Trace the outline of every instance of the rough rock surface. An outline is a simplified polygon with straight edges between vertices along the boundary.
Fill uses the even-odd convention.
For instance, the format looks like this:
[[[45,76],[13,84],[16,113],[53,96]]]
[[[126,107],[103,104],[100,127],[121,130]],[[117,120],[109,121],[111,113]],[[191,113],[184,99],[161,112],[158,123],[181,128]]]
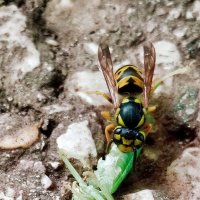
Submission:
[[[140,158],[134,172],[130,174],[115,194],[115,198],[120,200],[121,196],[150,188],[160,192],[156,199],[168,198],[172,199],[177,197],[174,188],[178,192],[184,188],[169,187],[174,177],[183,178],[179,174],[169,173],[169,166],[174,166],[171,172],[180,165],[175,161],[189,145],[198,148],[200,133],[199,95],[200,75],[199,65],[200,57],[199,23],[200,17],[200,0],[168,1],[146,1],[118,0],[104,1],[96,0],[92,1],[70,0],[8,0],[0,0],[0,6],[0,140],[5,137],[11,138],[6,144],[11,147],[20,134],[24,141],[23,133],[27,133],[26,138],[29,142],[25,149],[23,145],[17,146],[0,151],[0,199],[35,199],[48,200],[70,199],[71,195],[70,188],[73,179],[68,170],[66,170],[59,158],[56,141],[72,124],[88,121],[87,127],[95,143],[98,158],[104,154],[105,140],[103,133],[105,124],[100,115],[102,110],[112,110],[111,106],[103,98],[85,93],[86,90],[99,90],[106,91],[106,85],[98,70],[97,48],[100,42],[107,41],[110,47],[115,70],[122,65],[130,63],[139,66],[142,71],[143,55],[142,46],[145,41],[152,41],[157,51],[157,64],[155,74],[156,80],[171,71],[189,65],[191,70],[187,73],[170,78],[156,91],[156,95],[151,99],[151,103],[157,105],[157,111],[155,115],[158,132],[149,136],[144,153]],[[199,178],[189,171],[192,165],[180,157],[181,162],[192,181],[188,188]],[[78,171],[82,171],[82,163],[72,159]],[[185,189],[183,195],[183,200],[191,196],[191,190]],[[200,162],[196,162],[196,152],[191,155],[198,170]],[[29,130],[36,136],[33,141]],[[75,144],[75,138],[71,142]],[[186,176],[184,181],[188,181]]]

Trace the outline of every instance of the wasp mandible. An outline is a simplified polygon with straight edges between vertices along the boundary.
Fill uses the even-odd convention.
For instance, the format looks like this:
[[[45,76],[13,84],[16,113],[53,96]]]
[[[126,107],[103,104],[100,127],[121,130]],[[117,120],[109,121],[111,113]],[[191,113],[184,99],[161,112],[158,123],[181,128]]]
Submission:
[[[99,45],[98,53],[98,57],[100,65],[99,68],[102,72],[104,76],[109,92],[108,94],[98,91],[94,93],[101,95],[113,104],[115,114],[113,121],[109,112],[107,111],[102,112],[102,116],[106,119],[113,122],[105,127],[105,134],[107,142],[107,152],[109,149],[110,145],[112,142],[116,143],[120,151],[125,152],[129,152],[134,151],[142,146],[145,140],[147,135],[151,130],[152,125],[145,123],[145,113],[149,107],[149,97],[152,91],[152,81],[154,72],[156,56],[154,47],[152,43],[149,42],[144,45],[144,77],[142,77],[142,74],[138,67],[131,65],[127,65],[120,67],[114,74],[112,61],[111,56],[108,45],[104,44]],[[143,92],[143,101],[139,97]]]

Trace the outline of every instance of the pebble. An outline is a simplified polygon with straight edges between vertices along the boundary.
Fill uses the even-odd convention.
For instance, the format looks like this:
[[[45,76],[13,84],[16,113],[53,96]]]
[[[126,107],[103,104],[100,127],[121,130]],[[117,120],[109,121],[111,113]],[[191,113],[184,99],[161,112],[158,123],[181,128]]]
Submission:
[[[92,137],[92,133],[88,127],[88,123],[89,124],[87,120],[79,122],[70,124],[67,129],[66,132],[57,138],[57,143],[58,149],[59,149],[65,152],[66,156],[69,158],[74,158],[80,160],[84,167],[90,167],[89,157],[90,159],[91,155],[93,157],[97,157],[97,153],[94,141]]]
[[[58,169],[59,165],[60,167],[60,162],[49,162],[49,163],[53,169],[56,169],[54,170]]]
[[[99,54],[98,53],[98,45],[97,44],[92,42],[87,42],[89,43],[84,43],[84,48],[88,54],[95,55]]]
[[[102,74],[100,71],[95,71],[95,72],[86,70],[88,71],[82,71],[76,72],[70,75],[68,79],[66,81],[64,86],[67,94],[78,96],[83,100],[88,103],[92,105],[98,106],[103,105],[108,105],[109,103],[101,96],[94,94],[89,94],[86,92],[91,91],[100,91],[108,93],[108,91],[106,83]]]
[[[171,193],[174,194],[174,192],[177,196],[176,200],[189,199],[200,199],[200,195],[199,191],[200,185],[199,179],[200,181],[200,148],[196,147],[191,147],[193,148],[189,148],[185,149],[180,157],[171,163],[171,164],[167,169],[167,179],[170,185]]]
[[[46,175],[43,175],[41,179],[41,183],[44,189],[49,189],[53,184],[53,183],[50,178]]]
[[[126,195],[125,195],[121,198],[124,200],[154,200],[153,190],[146,189],[135,193],[134,193]]]

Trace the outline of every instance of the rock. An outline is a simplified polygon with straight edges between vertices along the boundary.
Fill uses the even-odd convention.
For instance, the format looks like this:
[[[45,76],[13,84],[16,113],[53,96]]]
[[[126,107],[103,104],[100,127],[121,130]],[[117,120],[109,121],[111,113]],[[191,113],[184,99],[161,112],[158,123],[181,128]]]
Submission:
[[[49,189],[53,184],[53,183],[50,178],[46,175],[43,175],[41,179],[41,183],[44,189]]]
[[[98,50],[98,45],[96,43],[88,42],[90,43],[85,43],[84,46],[84,48],[88,54],[95,55],[97,58]]]
[[[54,104],[42,107],[42,109],[41,107],[42,111],[49,115],[56,114],[54,113],[66,112],[72,109],[73,107],[72,105],[67,103],[62,103],[64,104]]]
[[[91,156],[95,158],[97,155],[95,144],[90,130],[88,127],[88,121],[83,121],[81,122],[70,124],[66,131],[67,132],[63,134],[57,138],[57,141],[58,149],[64,151],[68,158],[74,158],[78,160],[82,163],[84,167],[90,167],[90,164],[89,159]]]
[[[49,162],[49,163],[53,169],[56,169],[54,170],[58,169],[61,164],[60,162]]]
[[[155,200],[153,193],[153,190],[149,190],[148,189],[144,190],[134,193],[126,195],[125,195],[121,198],[124,200],[148,200],[146,199],[151,200]]]
[[[154,75],[154,80],[159,79],[164,76],[173,71],[181,64],[181,56],[179,51],[176,45],[173,43],[169,41],[165,40],[161,40],[154,43],[153,44],[155,48],[156,54],[156,65]],[[161,93],[169,94],[173,88],[173,81],[174,77],[171,77],[166,80],[155,90],[154,94],[157,95]],[[142,48],[141,47],[139,54],[139,58],[141,63],[143,63],[143,55],[144,53]]]
[[[41,174],[45,173],[46,169],[42,162],[41,161],[25,160],[20,160],[19,164],[17,165],[19,166],[17,166],[20,171],[27,171],[38,172],[36,173]]]
[[[165,115],[165,120],[163,124],[169,132],[178,134],[178,136],[182,138],[187,137],[193,137],[194,135],[194,129],[195,129],[197,125],[196,118],[197,120],[198,110],[198,102],[199,104],[198,95],[198,89],[192,88],[187,88],[186,90],[181,93],[176,95],[177,97],[173,99],[173,101],[170,106],[169,105],[168,111]]]
[[[108,93],[107,87],[103,75],[100,71],[92,72],[94,71],[79,71],[81,72],[76,72],[70,76],[68,76],[70,77],[66,80],[64,88],[65,86],[66,95],[68,92],[72,95],[75,95],[80,97],[86,102],[92,105],[100,106],[101,105],[108,105],[109,103],[102,97],[98,95],[94,94],[89,94],[86,92],[97,91],[97,90]]]
[[[22,119],[21,121],[21,116],[13,115],[12,116],[8,113],[0,115],[0,126],[1,130],[0,137],[0,149],[10,149],[23,148],[27,148],[29,147],[39,139],[39,129],[40,123],[31,123],[29,118],[25,119],[25,118],[23,119],[31,124],[27,125],[24,125]]]
[[[134,193],[133,193],[122,196],[121,199],[126,200],[170,200],[166,194],[162,191],[156,190],[145,189]]]
[[[200,176],[200,172],[199,174],[200,168],[200,148],[196,147],[192,147],[194,148],[189,148],[185,149],[180,157],[174,161],[172,163],[168,168],[167,171],[167,178],[169,186],[169,190],[171,194],[174,198],[178,200],[187,199],[200,199],[200,195],[199,191],[200,183],[199,184]]]
[[[154,19],[152,19],[148,21],[146,27],[147,32],[151,32],[150,33],[154,31],[154,30],[158,25]]]
[[[171,9],[167,18],[168,20],[172,20],[177,19],[181,16],[182,8],[180,5],[179,7],[177,7],[173,9]]]
[[[171,42],[166,40],[160,40],[162,41],[155,42],[154,45],[156,53],[156,64],[159,65],[163,66],[166,69],[171,70],[175,69],[176,66],[181,63],[181,58],[180,53],[177,47],[174,43]],[[166,48],[163,48],[164,47]]]
[[[2,63],[4,63],[4,67],[7,73],[6,79],[4,80],[6,85],[14,82],[24,77],[25,74],[31,71],[35,68],[39,66],[40,62],[39,53],[36,49],[31,39],[27,36],[26,31],[26,18],[15,5],[11,5],[6,7],[4,6],[0,8],[0,22],[1,20],[0,29],[0,51],[1,53],[6,51],[8,53],[4,53],[3,59]],[[5,72],[1,73],[0,78]]]
[[[194,18],[198,21],[200,21],[200,2],[199,0],[195,0],[197,1],[194,1],[193,5],[189,8],[188,9],[186,12],[186,19],[194,19]]]
[[[46,43],[52,46],[58,46],[59,45],[57,41],[52,38],[47,38],[46,41]]]
[[[7,187],[5,194],[4,192],[0,192],[0,199],[5,200],[13,200],[14,199],[15,193],[14,189],[13,189],[9,187]]]
[[[182,28],[178,28],[173,31],[173,34],[179,39],[184,37],[188,29],[185,27],[180,27]]]

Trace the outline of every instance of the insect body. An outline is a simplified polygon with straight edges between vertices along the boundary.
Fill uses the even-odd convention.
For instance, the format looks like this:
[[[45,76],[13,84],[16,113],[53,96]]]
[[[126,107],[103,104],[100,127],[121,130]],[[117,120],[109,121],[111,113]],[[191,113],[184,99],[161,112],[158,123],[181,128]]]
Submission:
[[[141,93],[143,90],[143,80],[142,75],[138,68],[136,66],[128,65],[127,65],[120,68],[116,71],[114,76],[117,82],[118,88],[118,93],[121,94],[130,94],[130,93],[134,94]]]
[[[122,152],[127,152],[134,151],[138,148],[141,147],[144,142],[146,137],[147,131],[143,130],[143,127],[145,123],[145,115],[144,111],[148,106],[148,100],[151,90],[151,86],[152,80],[155,64],[155,51],[153,45],[149,42],[144,48],[144,63],[145,75],[143,80],[142,75],[139,69],[135,66],[131,65],[127,65],[120,68],[114,74],[112,62],[110,52],[108,46],[103,44],[99,46],[98,54],[100,65],[100,69],[103,73],[105,79],[109,90],[109,95],[99,92],[97,93],[103,96],[114,105],[115,115],[115,121],[111,124],[107,126],[105,130],[106,137],[108,144],[108,148],[112,141],[114,141]],[[137,95],[144,93],[144,98],[143,103]],[[107,111],[103,113],[104,118],[109,119]],[[119,94],[122,95],[122,99],[120,101]]]

